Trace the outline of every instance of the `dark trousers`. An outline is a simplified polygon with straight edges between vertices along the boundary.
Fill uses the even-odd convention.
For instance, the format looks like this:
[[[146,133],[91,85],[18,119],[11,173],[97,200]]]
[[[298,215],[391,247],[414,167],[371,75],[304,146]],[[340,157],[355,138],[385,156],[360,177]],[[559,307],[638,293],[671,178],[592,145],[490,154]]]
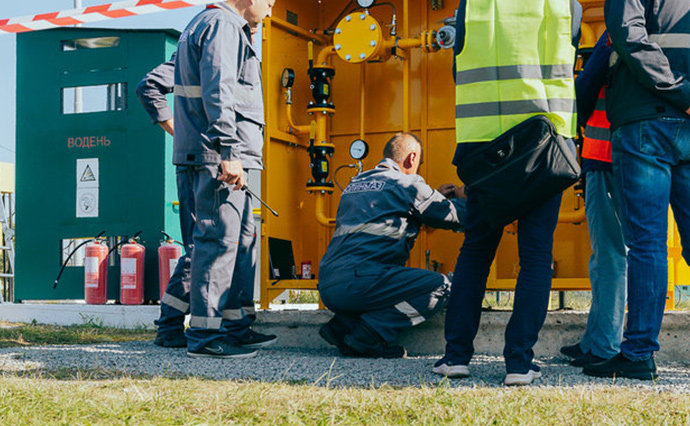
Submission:
[[[323,303],[351,329],[355,328],[359,320],[363,321],[374,330],[387,342],[394,341],[400,331],[419,324],[442,310],[446,303],[449,294],[450,282],[446,276],[436,272],[415,268],[377,264],[375,265],[364,265],[360,268],[334,271],[321,271],[319,290]]]
[[[505,332],[504,357],[508,373],[526,373],[530,368],[534,354],[532,350],[546,316],[551,287],[553,234],[556,228],[561,199],[559,194],[518,219],[518,249],[520,261],[520,270],[517,280],[512,314]],[[445,359],[455,364],[468,365],[474,353],[473,341],[478,331],[488,275],[504,230],[490,226],[484,218],[481,207],[470,189],[467,199],[467,222],[464,242],[457,260],[445,322],[446,352]]]
[[[158,327],[158,334],[183,332],[185,315],[189,313],[190,269],[193,246],[193,236],[194,222],[192,216],[194,209],[194,196],[188,166],[176,166],[176,177],[179,205],[179,216],[180,226],[185,252],[179,260],[167,286],[161,301],[161,316],[155,323]]]

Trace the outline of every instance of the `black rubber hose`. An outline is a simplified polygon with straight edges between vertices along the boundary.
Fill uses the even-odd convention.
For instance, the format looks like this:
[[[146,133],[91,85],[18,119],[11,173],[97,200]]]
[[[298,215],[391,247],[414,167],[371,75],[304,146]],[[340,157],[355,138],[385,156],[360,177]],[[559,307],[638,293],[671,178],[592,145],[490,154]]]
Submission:
[[[55,280],[53,288],[55,290],[57,287],[59,280],[65,269],[67,264],[76,251],[84,245],[90,242],[94,241],[106,233],[105,229],[95,237],[91,239],[84,241],[77,246],[69,255],[62,265],[62,266]]]

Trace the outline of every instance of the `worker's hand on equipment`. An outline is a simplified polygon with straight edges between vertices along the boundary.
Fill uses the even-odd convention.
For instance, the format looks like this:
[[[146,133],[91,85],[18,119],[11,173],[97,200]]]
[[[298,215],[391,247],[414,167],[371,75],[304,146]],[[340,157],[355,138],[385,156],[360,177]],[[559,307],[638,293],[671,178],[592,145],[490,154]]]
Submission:
[[[163,121],[158,123],[163,130],[165,130],[169,135],[173,136],[174,134],[174,130],[173,119],[168,119],[170,120]]]
[[[220,168],[220,174],[217,179],[221,181],[225,182],[230,185],[234,185],[234,190],[240,190],[245,184],[246,186],[246,181],[242,164],[241,160],[236,160],[232,161],[221,161]]]
[[[466,198],[464,189],[464,185],[459,187],[453,184],[445,184],[440,186],[438,190],[441,194],[447,198]]]
[[[448,183],[449,184],[444,184],[439,187],[438,190],[443,196],[447,198],[452,198],[453,196],[454,198],[456,185]]]

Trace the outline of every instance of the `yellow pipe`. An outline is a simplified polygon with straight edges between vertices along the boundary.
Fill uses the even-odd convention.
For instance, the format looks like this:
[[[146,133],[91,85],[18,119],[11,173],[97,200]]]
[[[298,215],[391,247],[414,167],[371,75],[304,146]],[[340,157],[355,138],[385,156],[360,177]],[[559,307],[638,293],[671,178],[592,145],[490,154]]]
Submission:
[[[366,67],[365,63],[362,63],[361,68],[361,82],[360,111],[360,133],[359,138],[363,140],[365,136],[365,108],[366,104],[365,100],[366,88]]]
[[[316,62],[317,66],[321,66],[328,65],[328,58],[336,53],[335,47],[333,46],[327,46],[319,52]]]
[[[417,38],[412,38],[398,39],[392,38],[385,41],[383,45],[384,49],[392,49],[395,47],[406,49],[411,48],[418,48],[423,46],[424,44],[422,37]]]
[[[404,61],[403,68],[403,132],[410,132],[410,90],[411,58],[407,57]],[[403,0],[403,40],[409,39],[409,0]]]
[[[576,199],[577,206],[572,210],[567,212],[560,212],[559,215],[558,223],[574,223],[574,224],[586,222],[585,208],[584,207],[582,198],[578,196]]]
[[[289,31],[309,40],[315,40],[322,44],[326,44],[327,40],[323,37],[310,32],[281,19],[274,17],[270,17],[272,18],[268,18],[273,25],[284,30]]]
[[[316,192],[316,197],[315,212],[317,221],[322,225],[328,227],[334,227],[336,222],[335,218],[329,218],[325,213],[326,208],[325,204],[326,200],[326,195],[320,192]]]
[[[585,211],[582,207],[581,209],[568,212],[562,212],[559,214],[558,223],[582,223],[586,221]]]
[[[287,132],[291,134],[302,135],[300,134],[305,134],[309,133],[310,125],[297,125],[294,121],[292,115],[292,104],[286,104],[286,116],[288,123],[288,128]]]
[[[328,114],[323,113],[316,111],[316,132],[314,141],[315,145],[323,144],[327,144],[327,126]]]

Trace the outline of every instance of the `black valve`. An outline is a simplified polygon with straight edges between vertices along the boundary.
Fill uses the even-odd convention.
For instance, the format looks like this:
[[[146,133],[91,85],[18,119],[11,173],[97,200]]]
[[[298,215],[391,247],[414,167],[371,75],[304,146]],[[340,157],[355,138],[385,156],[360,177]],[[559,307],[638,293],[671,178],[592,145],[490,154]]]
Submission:
[[[333,187],[333,183],[328,181],[329,173],[330,175],[330,167],[328,157],[333,154],[334,150],[333,146],[321,145],[314,145],[312,140],[307,151],[310,157],[310,166],[312,173],[313,181],[311,180],[307,183],[307,187],[321,187],[319,186]]]
[[[323,67],[310,67],[308,72],[311,82],[312,95],[314,100],[309,104],[308,109],[317,108],[328,108],[333,109],[334,105],[330,102],[331,92],[331,81],[335,74],[335,70],[333,68]]]

